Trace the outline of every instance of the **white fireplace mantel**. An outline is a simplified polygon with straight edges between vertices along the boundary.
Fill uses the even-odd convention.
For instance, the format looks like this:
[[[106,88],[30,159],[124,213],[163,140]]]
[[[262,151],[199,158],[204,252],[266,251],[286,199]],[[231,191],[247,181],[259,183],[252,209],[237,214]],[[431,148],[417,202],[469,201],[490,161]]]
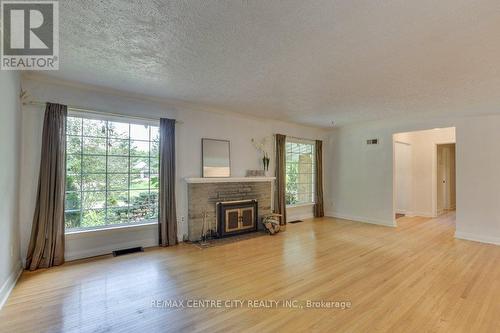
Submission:
[[[234,177],[214,178],[195,178],[189,177],[184,180],[188,183],[231,183],[238,182],[270,182],[274,181],[277,177]]]

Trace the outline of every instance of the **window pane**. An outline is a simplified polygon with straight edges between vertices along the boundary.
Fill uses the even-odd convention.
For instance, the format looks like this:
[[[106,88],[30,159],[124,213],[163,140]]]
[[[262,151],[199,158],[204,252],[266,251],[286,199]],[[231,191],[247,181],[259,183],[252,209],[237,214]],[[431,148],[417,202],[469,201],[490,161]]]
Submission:
[[[149,127],[151,126],[145,125],[135,124],[131,124],[130,127],[130,135],[131,139],[138,140],[142,140],[149,141],[150,137],[149,136]]]
[[[158,174],[152,174],[150,177],[150,186],[151,190],[158,189],[159,189],[159,179]]]
[[[128,123],[116,122],[109,121],[108,124],[108,134],[110,138],[114,138],[129,139],[129,125]]]
[[[128,174],[108,174],[108,189],[109,191],[122,190],[126,190],[128,189],[128,185],[129,179]]]
[[[69,229],[73,228],[77,228],[80,227],[80,211],[69,211],[65,212],[65,228]]]
[[[81,204],[80,192],[66,192],[65,199],[65,210],[67,211],[80,210]]]
[[[69,117],[67,119],[67,135],[81,135],[82,131],[82,120],[81,118]]]
[[[104,192],[83,192],[82,205],[83,210],[92,209],[105,208],[105,203],[106,193]]]
[[[66,191],[78,191],[80,190],[81,180],[80,174],[75,175],[69,174],[67,174],[66,179]]]
[[[83,135],[86,136],[102,137],[106,137],[107,132],[106,127],[106,121],[101,120],[85,119],[84,117],[83,122]]]
[[[148,220],[157,219],[158,217],[158,206],[156,205],[151,205],[147,207],[146,206],[146,211],[145,218]]]
[[[129,140],[117,139],[109,139],[108,144],[108,154],[111,155],[115,155],[128,156],[129,152]]]
[[[150,161],[150,172],[155,174],[158,173],[159,173],[159,159],[157,158],[152,158]]]
[[[107,194],[107,202],[108,208],[113,207],[119,207],[128,206],[129,201],[128,196],[129,195],[128,191],[109,191]]]
[[[147,141],[143,141],[131,140],[130,145],[130,155],[135,156],[149,156],[149,144],[151,144]]]
[[[93,156],[83,155],[82,158],[83,173],[105,173],[106,171],[106,157],[104,156]]]
[[[127,157],[112,156],[108,156],[108,172],[115,173],[128,173],[129,171],[129,158]]]
[[[70,154],[81,154],[81,137],[77,136],[67,136],[67,153]]]
[[[87,137],[83,137],[83,154],[98,155],[105,155],[106,153],[106,138]]]
[[[147,189],[143,190],[130,190],[130,205],[133,206],[141,206],[149,204],[149,191],[150,190]]]
[[[82,177],[82,190],[85,191],[105,191],[106,189],[106,174],[104,173],[102,174],[84,174]]]
[[[149,172],[149,157],[145,156],[147,157],[131,157],[131,165],[130,172],[133,173],[140,173],[144,174]]]
[[[129,208],[127,206],[123,207],[116,207],[108,209],[108,217],[107,224],[112,224],[110,225],[128,223],[129,221],[128,212]]]
[[[159,142],[155,141],[156,142],[151,142],[151,157],[159,157]]]
[[[158,199],[159,197],[158,190],[151,190],[149,196],[149,200],[150,204],[154,206],[154,205],[158,205]]]
[[[131,178],[130,187],[131,190],[148,190],[149,188],[149,175],[150,174],[147,173],[143,174],[131,174]]]
[[[94,227],[104,226],[106,224],[105,217],[106,215],[105,210],[101,209],[102,210],[91,210],[83,211],[81,225],[81,227],[85,228]]]
[[[159,127],[153,126],[150,127],[151,133],[151,141],[159,141]]]
[[[82,156],[78,155],[67,154],[66,161],[66,170],[68,174],[80,174],[81,170],[81,157]]]

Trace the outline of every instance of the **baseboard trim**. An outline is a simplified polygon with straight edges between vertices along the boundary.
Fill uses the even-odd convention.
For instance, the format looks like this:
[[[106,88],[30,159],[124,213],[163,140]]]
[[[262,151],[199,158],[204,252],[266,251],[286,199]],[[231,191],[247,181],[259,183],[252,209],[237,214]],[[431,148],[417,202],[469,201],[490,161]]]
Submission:
[[[97,256],[111,254],[113,250],[135,247],[148,247],[157,246],[158,244],[156,239],[141,239],[143,240],[138,240],[120,243],[112,243],[102,247],[93,248],[76,251],[66,251],[65,256],[66,261],[69,261],[81,259]]]
[[[359,222],[373,224],[390,227],[397,227],[397,224],[393,221],[388,221],[373,219],[368,218],[364,217],[356,216],[334,212],[326,212],[326,215],[330,217],[348,220],[356,222]]]
[[[287,219],[288,221],[301,220],[310,219],[314,218],[314,215],[311,213],[307,213],[309,214],[296,214],[288,216],[287,214]]]
[[[434,218],[438,216],[432,213],[426,212],[412,212],[412,215],[408,215],[408,216],[415,217],[419,217]]]
[[[500,237],[495,237],[484,235],[479,235],[471,233],[465,232],[456,231],[455,234],[455,238],[459,239],[472,241],[490,244],[496,245],[500,245]]]
[[[4,283],[0,289],[0,310],[3,308],[16,284],[23,271],[23,267],[21,263],[22,262],[19,262],[16,268],[10,275],[8,278]]]

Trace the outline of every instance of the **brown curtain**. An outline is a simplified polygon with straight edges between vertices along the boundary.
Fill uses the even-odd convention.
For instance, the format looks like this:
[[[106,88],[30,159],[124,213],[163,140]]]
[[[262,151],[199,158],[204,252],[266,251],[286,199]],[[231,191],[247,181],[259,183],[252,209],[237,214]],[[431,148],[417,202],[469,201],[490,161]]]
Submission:
[[[67,106],[58,104],[46,103],[41,148],[41,157],[37,198],[29,247],[26,262],[27,269],[32,270],[64,264],[64,215],[65,193],[66,151],[66,130]]]
[[[274,206],[275,213],[281,214],[280,223],[282,226],[286,225],[286,203],[285,199],[286,183],[286,154],[285,150],[286,136],[281,134],[275,134],[276,150],[276,163],[275,168],[276,184]]]
[[[314,216],[317,217],[324,217],[323,193],[323,182],[322,159],[322,140],[316,140],[315,145],[315,168],[316,168],[315,172],[316,176],[315,187],[315,195]]]
[[[176,210],[175,187],[176,178],[175,163],[175,119],[160,118],[160,165],[159,184],[160,188],[159,198],[160,202],[159,223],[159,246],[166,246],[178,244],[177,235],[177,225]]]

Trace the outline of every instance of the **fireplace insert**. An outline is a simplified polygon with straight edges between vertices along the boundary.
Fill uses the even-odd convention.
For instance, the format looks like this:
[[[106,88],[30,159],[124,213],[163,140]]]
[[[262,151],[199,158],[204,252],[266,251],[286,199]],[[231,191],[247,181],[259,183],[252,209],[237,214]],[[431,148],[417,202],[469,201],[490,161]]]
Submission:
[[[225,237],[244,233],[257,231],[258,225],[258,209],[257,200],[241,200],[239,201],[234,201],[218,202],[216,208],[217,212],[218,232],[218,237]]]

